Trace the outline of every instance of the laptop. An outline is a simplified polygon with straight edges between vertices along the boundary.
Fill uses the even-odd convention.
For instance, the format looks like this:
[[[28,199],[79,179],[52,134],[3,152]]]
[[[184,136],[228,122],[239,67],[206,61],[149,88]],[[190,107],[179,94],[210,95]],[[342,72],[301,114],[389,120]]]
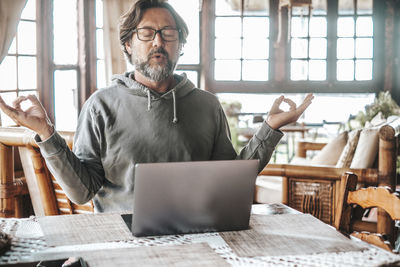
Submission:
[[[134,205],[131,230],[135,236],[146,236],[225,231],[248,229],[251,207],[253,201],[255,182],[258,172],[258,160],[229,160],[227,161],[203,161],[160,163],[150,163],[136,164],[135,174]]]

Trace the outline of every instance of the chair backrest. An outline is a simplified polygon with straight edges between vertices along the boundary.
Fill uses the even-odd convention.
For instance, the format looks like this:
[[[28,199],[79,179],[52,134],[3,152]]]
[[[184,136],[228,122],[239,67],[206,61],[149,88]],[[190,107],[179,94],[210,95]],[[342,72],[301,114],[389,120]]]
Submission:
[[[18,148],[21,161],[30,197],[35,215],[41,216],[82,213],[93,213],[93,205],[91,201],[83,205],[76,205],[70,201],[49,171],[47,167],[44,159],[41,155],[38,147],[34,140],[34,133],[26,128],[18,127],[0,127],[0,140],[2,144],[13,147]],[[65,139],[69,147],[72,148],[74,132],[60,132],[61,136]],[[5,157],[12,157],[11,153]]]
[[[399,194],[393,193],[391,189],[387,187],[373,187],[363,188],[356,190],[357,180],[357,176],[351,173],[347,173],[342,177],[341,190],[341,197],[338,202],[338,206],[335,221],[335,227],[339,230],[345,233],[348,233],[369,243],[380,247],[390,251],[393,251],[394,236],[390,236],[394,231],[390,233],[383,233],[353,232],[353,214],[355,210],[354,204],[358,205],[365,209],[375,207],[385,210],[393,220],[400,220],[400,199]]]

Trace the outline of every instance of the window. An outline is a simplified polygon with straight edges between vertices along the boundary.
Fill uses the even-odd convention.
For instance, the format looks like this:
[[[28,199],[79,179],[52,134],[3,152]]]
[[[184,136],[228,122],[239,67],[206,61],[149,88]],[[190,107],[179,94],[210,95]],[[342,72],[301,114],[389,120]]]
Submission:
[[[97,87],[100,88],[106,87],[107,84],[106,79],[106,75],[105,60],[104,51],[103,32],[104,34],[103,25],[103,0],[96,0],[96,17],[96,59]]]
[[[200,46],[200,36],[199,32],[200,28],[199,23],[199,0],[186,0],[184,5],[181,0],[169,0],[168,3],[172,5],[176,11],[180,14],[186,23],[189,29],[189,35],[186,43],[182,51],[183,53],[179,60],[176,72],[179,74],[183,72],[187,74],[188,79],[192,81],[197,87],[199,86],[200,70],[200,52],[199,54]]]
[[[339,0],[337,27],[337,80],[343,81],[364,80],[372,80],[373,76],[373,19],[372,17],[373,5],[373,0],[361,0],[355,1],[351,0]]]
[[[270,43],[269,38],[269,6],[268,1],[261,1],[257,2],[256,1],[216,1],[215,14],[215,24],[214,57],[213,61],[214,65],[214,79],[217,81],[267,81],[269,78],[269,47]]]
[[[36,35],[36,0],[28,0],[26,5],[21,15],[21,19],[18,26],[16,36],[12,42],[7,55],[3,60],[0,66],[1,94],[3,98],[7,103],[11,103],[17,96],[31,94],[37,94],[37,58]],[[15,125],[15,123],[1,111],[1,125],[4,126]]]
[[[279,6],[281,1],[243,0],[228,0],[222,1],[214,0],[212,1],[203,1],[202,25],[205,30],[202,33],[202,88],[217,93],[305,93],[309,92],[322,93],[374,93],[382,87],[382,79],[374,79],[383,75],[380,70],[385,58],[374,56],[383,53],[383,42],[375,36],[378,31],[384,31],[384,17],[373,13],[386,5],[380,1],[366,0],[312,0],[312,6]],[[210,32],[213,38],[208,41]]]
[[[326,1],[316,1],[316,3],[311,10],[307,7],[294,7],[292,10],[292,14],[290,27],[291,37],[291,51],[290,74],[290,79],[294,81],[303,80],[308,80],[321,81],[326,80],[327,76],[327,10]]]
[[[78,47],[77,0],[53,0],[53,38],[54,55],[53,59],[54,67],[54,96],[55,118],[55,125],[58,130],[68,130],[73,131],[76,127],[78,112],[77,102],[78,74]]]

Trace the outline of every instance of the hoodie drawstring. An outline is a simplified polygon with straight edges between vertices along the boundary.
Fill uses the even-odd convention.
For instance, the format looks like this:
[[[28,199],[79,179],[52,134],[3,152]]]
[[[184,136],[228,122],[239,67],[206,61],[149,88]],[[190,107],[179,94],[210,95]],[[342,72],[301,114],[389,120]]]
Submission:
[[[173,123],[177,123],[178,122],[176,110],[176,100],[175,89],[172,90],[173,104]]]
[[[166,94],[172,93],[173,105],[173,120],[172,122],[176,124],[178,122],[176,106],[176,93],[175,89],[173,89],[171,90],[162,96],[168,95]],[[150,90],[147,90],[148,105],[147,106],[148,112],[151,108],[151,95]]]
[[[151,108],[151,97],[150,90],[147,90],[148,103],[147,108],[148,112]]]

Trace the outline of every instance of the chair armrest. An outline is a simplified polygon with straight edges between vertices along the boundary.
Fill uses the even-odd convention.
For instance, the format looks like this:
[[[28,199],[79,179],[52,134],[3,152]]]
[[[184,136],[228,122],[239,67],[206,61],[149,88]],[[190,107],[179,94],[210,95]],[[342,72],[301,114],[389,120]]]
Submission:
[[[378,170],[373,168],[363,169],[338,168],[333,166],[324,166],[320,165],[310,166],[301,165],[285,164],[268,164],[258,175],[273,176],[292,177],[297,178],[312,179],[335,180],[340,180],[343,173],[348,172],[352,172],[356,174],[360,183],[364,183],[368,185],[376,185],[378,181]]]
[[[327,144],[325,143],[321,143],[305,141],[298,141],[297,143],[296,156],[299,157],[306,158],[306,155],[307,151],[312,150],[320,150]]]

